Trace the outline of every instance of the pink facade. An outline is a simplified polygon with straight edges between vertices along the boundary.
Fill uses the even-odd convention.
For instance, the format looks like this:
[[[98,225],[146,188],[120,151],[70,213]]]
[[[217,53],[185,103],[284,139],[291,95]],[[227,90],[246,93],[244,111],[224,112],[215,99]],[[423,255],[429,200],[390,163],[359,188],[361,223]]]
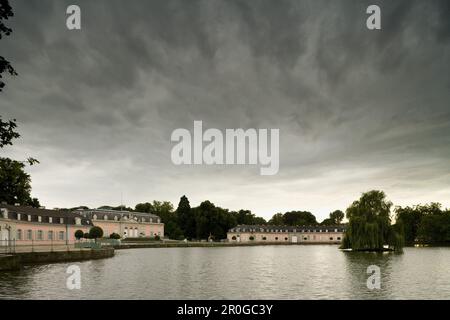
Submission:
[[[76,230],[80,230],[84,233],[88,233],[93,226],[99,226],[104,231],[104,237],[108,237],[113,233],[119,234],[122,238],[131,237],[145,237],[164,236],[164,225],[158,216],[150,214],[131,212],[107,210],[95,210],[71,212],[66,211],[39,209],[30,207],[6,205],[2,204],[0,207],[0,246],[5,246],[12,241],[17,245],[38,245],[61,244],[72,244],[76,242],[75,235]]]

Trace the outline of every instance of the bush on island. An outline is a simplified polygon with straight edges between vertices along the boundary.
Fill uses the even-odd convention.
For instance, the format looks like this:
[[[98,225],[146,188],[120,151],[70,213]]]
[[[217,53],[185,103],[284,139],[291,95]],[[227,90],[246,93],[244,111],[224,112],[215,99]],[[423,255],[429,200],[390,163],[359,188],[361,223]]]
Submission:
[[[84,237],[84,234],[82,230],[76,230],[75,234],[74,234],[76,239],[79,240]]]

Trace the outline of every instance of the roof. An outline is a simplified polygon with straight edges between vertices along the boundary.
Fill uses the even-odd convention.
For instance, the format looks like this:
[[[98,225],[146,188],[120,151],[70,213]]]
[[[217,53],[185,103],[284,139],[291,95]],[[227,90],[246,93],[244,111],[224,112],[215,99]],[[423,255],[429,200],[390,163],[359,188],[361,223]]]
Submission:
[[[333,231],[337,229],[338,232],[344,232],[346,229],[346,225],[327,225],[329,226],[324,225],[306,226],[286,226],[264,225],[239,225],[230,229],[229,232],[327,232],[328,230]],[[239,231],[236,230],[239,229]]]
[[[131,220],[135,218],[138,220],[146,222],[157,222],[161,220],[160,217],[154,214],[148,213],[124,211],[105,209],[77,209],[75,212],[87,218],[94,220],[94,215],[99,220],[103,220],[106,215],[107,220],[116,220],[114,219],[120,220],[124,219]]]
[[[60,224],[61,223],[60,219],[63,218],[63,224],[76,224],[75,221],[76,218],[81,218],[81,225],[92,225],[92,222],[88,219],[74,212],[67,210],[52,210],[40,208],[35,208],[28,206],[19,206],[4,204],[0,204],[0,209],[8,209],[8,219],[18,220],[23,221],[29,221],[27,216],[31,216],[31,222],[39,222],[37,217],[41,216],[41,223],[51,223]],[[55,219],[51,222],[50,221],[50,217]]]

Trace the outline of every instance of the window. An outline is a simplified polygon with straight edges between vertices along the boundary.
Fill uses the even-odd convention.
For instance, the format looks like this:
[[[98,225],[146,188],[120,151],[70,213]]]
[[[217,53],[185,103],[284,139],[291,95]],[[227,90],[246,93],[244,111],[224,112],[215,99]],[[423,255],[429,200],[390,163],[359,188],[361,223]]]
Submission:
[[[309,239],[306,237],[304,237],[305,242],[307,240]]]
[[[234,236],[233,235],[232,240],[236,240],[236,236]]]
[[[153,219],[152,218],[149,219],[150,221],[151,224],[153,221]]]
[[[161,221],[158,217],[157,222],[158,223],[162,222]]]
[[[289,240],[288,239],[288,237],[285,237],[285,241]]]
[[[116,217],[115,215],[114,220],[117,221],[118,219],[117,215]]]
[[[108,216],[106,215],[104,215],[104,220],[108,220]]]
[[[59,234],[59,240],[64,240],[64,231],[60,231]]]
[[[264,236],[263,238],[262,236],[262,240],[264,240],[264,241],[268,239]]]
[[[22,231],[23,230],[19,229],[17,231],[17,240],[22,240]]]
[[[42,217],[40,216],[38,216],[38,222],[42,222]]]
[[[53,240],[53,231],[48,231],[48,240]]]
[[[341,237],[337,237],[337,240],[341,240]]]
[[[62,218],[60,218],[60,224],[64,224],[64,219]]]
[[[31,221],[31,215],[28,215],[27,217],[28,221]]]
[[[49,223],[53,223],[53,221],[52,217],[49,217]]]
[[[278,237],[275,237],[275,240],[278,240]]]
[[[158,232],[159,237],[161,234],[161,232]]]
[[[333,239],[333,237],[328,238],[332,241]]]
[[[77,217],[76,216],[75,221],[76,225],[81,225],[81,218]]]
[[[37,233],[37,240],[43,240],[43,231],[42,230],[38,230]]]
[[[32,234],[32,230],[27,230],[27,240],[32,240],[33,239]]]
[[[17,215],[17,220],[21,220],[21,215],[19,212]]]
[[[93,216],[93,220],[97,220],[97,215],[94,214]]]

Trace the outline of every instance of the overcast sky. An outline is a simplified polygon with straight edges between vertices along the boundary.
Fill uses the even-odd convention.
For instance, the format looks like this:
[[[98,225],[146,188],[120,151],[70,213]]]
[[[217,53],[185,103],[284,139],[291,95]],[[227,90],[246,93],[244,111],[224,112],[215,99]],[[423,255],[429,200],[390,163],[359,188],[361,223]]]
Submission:
[[[0,54],[12,62],[20,76],[6,79],[7,86],[0,95],[1,115],[5,118],[17,118],[22,138],[0,152],[17,159],[36,157],[41,163],[28,169],[32,177],[33,194],[47,207],[120,205],[122,193],[125,206],[152,200],[168,200],[177,205],[180,197],[186,193],[193,207],[207,199],[220,206],[232,209],[246,208],[265,218],[289,210],[310,210],[321,220],[335,209],[344,209],[364,191],[381,188],[396,205],[410,205],[435,201],[450,207],[450,1],[255,1],[197,1],[116,1],[106,0],[84,1],[12,0],[15,17],[7,23],[14,30],[10,37],[0,40]],[[193,120],[202,120],[205,128],[280,128],[280,170],[276,176],[260,176],[258,166],[175,166],[171,161],[171,132],[177,128],[193,129]],[[381,8],[383,30],[371,31],[366,28],[366,6],[377,3]],[[81,6],[82,30],[70,32],[66,27],[66,8],[70,3]]]

